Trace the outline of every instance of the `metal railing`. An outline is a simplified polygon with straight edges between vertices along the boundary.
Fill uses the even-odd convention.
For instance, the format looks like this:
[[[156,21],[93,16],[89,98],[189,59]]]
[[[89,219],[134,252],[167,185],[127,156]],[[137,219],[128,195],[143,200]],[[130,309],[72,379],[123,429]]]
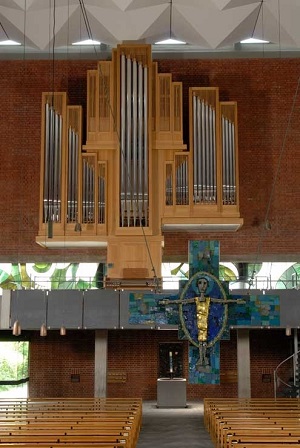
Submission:
[[[285,397],[297,397],[299,394],[299,388],[296,381],[296,372],[300,350],[291,355],[285,359],[278,365],[274,371],[274,394],[275,400],[278,396],[278,391],[281,386],[284,386],[285,389],[283,393]],[[293,359],[293,373],[292,382],[290,378],[287,382],[280,378],[278,372],[281,367],[287,362]]]
[[[32,289],[30,290],[41,289],[49,290],[54,289],[93,289],[100,288],[98,284],[100,280],[96,280],[95,276],[87,277],[75,277],[71,279],[66,279],[63,275],[60,279],[57,275],[55,279],[47,277],[35,276],[37,277],[28,277],[24,280],[14,279],[8,288],[3,284],[1,289]],[[230,291],[234,291],[235,289],[244,290],[261,290],[263,291],[279,289],[300,289],[300,280],[296,275],[292,275],[292,278],[282,281],[274,280],[270,277],[258,276],[253,279],[245,278],[219,279],[222,281],[228,281]],[[162,290],[178,290],[180,281],[184,280],[188,281],[188,278],[171,276],[162,278]]]

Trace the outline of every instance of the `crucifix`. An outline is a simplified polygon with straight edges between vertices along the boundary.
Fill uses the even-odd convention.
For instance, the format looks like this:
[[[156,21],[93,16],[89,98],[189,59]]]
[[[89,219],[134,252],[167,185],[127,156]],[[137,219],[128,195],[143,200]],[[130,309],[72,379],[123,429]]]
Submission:
[[[245,296],[229,297],[228,283],[219,280],[219,241],[205,241],[191,240],[189,244],[189,280],[180,280],[179,293],[171,295],[159,293],[131,294],[130,303],[130,318],[129,322],[133,324],[140,323],[151,325],[172,324],[178,325],[178,337],[189,341],[189,382],[195,384],[220,384],[220,361],[219,340],[229,338],[229,332],[227,332],[228,310],[230,305],[231,314],[243,315],[245,321],[245,307],[239,305],[244,303]],[[236,320],[231,318],[231,322]]]
[[[199,372],[205,372],[209,373],[211,368],[207,353],[207,349],[213,346],[222,335],[225,329],[227,318],[227,305],[230,303],[246,303],[241,299],[228,299],[225,291],[219,280],[213,275],[203,271],[199,271],[190,279],[187,285],[183,290],[178,300],[164,299],[158,302],[161,305],[179,305],[179,314],[182,328],[186,337],[192,344],[198,348],[199,352],[199,358],[195,366]],[[209,340],[209,316],[211,303],[220,304],[224,305],[224,317],[220,328],[215,338]],[[189,304],[194,304],[194,313],[197,332],[197,338],[193,337],[192,333],[186,324],[185,312],[184,307]],[[211,280],[217,284],[220,290],[221,297],[210,297],[207,292]],[[192,282],[196,285],[198,292],[194,297],[185,297],[188,287]]]

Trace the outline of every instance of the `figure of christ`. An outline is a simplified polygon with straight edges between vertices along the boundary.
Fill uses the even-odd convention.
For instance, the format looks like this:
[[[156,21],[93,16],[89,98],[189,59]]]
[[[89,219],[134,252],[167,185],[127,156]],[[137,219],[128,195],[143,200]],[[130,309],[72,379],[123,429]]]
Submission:
[[[245,301],[241,299],[234,299],[215,298],[206,296],[206,292],[210,282],[203,276],[198,278],[196,283],[199,294],[199,296],[185,299],[173,300],[165,299],[159,302],[159,304],[168,305],[178,304],[183,305],[190,303],[195,303],[196,307],[196,317],[197,333],[199,354],[199,358],[196,365],[199,371],[209,371],[210,366],[208,357],[207,356],[208,332],[208,320],[211,302],[223,304],[234,303],[245,303]]]

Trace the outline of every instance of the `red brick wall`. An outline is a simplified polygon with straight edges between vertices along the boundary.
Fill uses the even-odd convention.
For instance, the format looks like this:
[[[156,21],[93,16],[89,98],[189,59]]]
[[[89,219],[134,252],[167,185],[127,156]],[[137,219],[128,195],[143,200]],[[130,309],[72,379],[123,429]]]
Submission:
[[[66,336],[60,336],[58,331],[48,331],[47,337],[41,337],[38,332],[33,333],[30,339],[29,366],[29,396],[34,397],[94,397],[94,332],[85,332],[67,331]],[[71,382],[71,376],[71,375],[80,375],[80,382]]]
[[[185,233],[165,235],[164,259],[186,258],[188,239],[218,239],[221,243],[221,258],[229,260],[255,260],[258,252],[262,258],[277,261],[281,259],[295,260],[299,258],[299,239],[294,238],[300,226],[300,213],[295,205],[300,201],[299,175],[300,171],[300,97],[296,98],[295,106],[291,114],[299,73],[300,59],[266,59],[176,60],[159,61],[159,72],[172,72],[174,80],[183,82],[184,92],[184,109],[187,113],[187,95],[189,86],[219,86],[221,100],[236,100],[238,104],[239,131],[240,199],[241,215],[244,219],[244,226],[236,233]],[[94,261],[104,257],[104,253],[94,249],[62,250],[45,250],[36,245],[35,240],[38,231],[41,93],[52,88],[52,61],[0,61],[0,82],[1,104],[0,137],[1,163],[0,168],[1,239],[0,244],[0,261],[56,261],[62,259],[76,261]],[[96,61],[81,61],[55,61],[55,89],[68,91],[70,104],[80,104],[86,107],[86,70],[96,67]],[[261,233],[269,199],[271,198],[269,218],[273,230]],[[188,134],[188,123],[185,119],[184,124],[186,143]],[[290,117],[289,133],[285,134]],[[278,160],[282,155],[281,163],[278,171]]]
[[[169,233],[165,235],[164,260],[186,259],[188,239],[218,239],[221,245],[221,260],[248,260],[252,259],[285,260],[299,260],[300,240],[296,236],[300,227],[300,190],[299,185],[300,163],[300,97],[296,98],[292,115],[292,106],[297,86],[300,64],[300,59],[266,59],[198,60],[173,60],[159,61],[159,72],[172,72],[174,80],[184,82],[184,110],[187,111],[187,94],[189,86],[219,86],[221,100],[236,100],[238,104],[239,130],[240,202],[241,215],[244,219],[244,226],[236,233]],[[57,250],[44,250],[34,242],[38,231],[41,115],[41,93],[53,89],[68,91],[70,104],[80,104],[86,109],[86,71],[96,67],[96,61],[55,61],[54,87],[52,81],[52,61],[20,61],[0,61],[0,87],[1,109],[0,132],[0,197],[1,215],[0,262],[41,261],[103,261],[105,253],[97,249]],[[93,344],[81,340],[79,335],[70,340],[69,333],[66,339],[51,335],[44,339],[33,337],[31,344],[30,394],[37,396],[77,396],[93,395]],[[125,367],[130,382],[124,386],[109,384],[109,395],[141,395],[145,398],[154,398],[157,367],[157,345],[159,340],[177,339],[169,332],[110,332],[109,368]],[[281,356],[279,346],[270,341],[271,352],[265,338],[258,338],[253,355],[252,390],[263,394],[271,386],[261,385],[261,372],[263,368],[272,370]],[[189,397],[219,394],[230,396],[236,394],[236,385],[229,384],[221,386],[188,386]],[[221,369],[229,363],[234,366],[234,341],[222,342]],[[84,370],[81,383],[70,383],[70,373],[74,369]],[[262,231],[269,200],[269,217],[272,227],[271,231]],[[188,124],[185,119],[184,124],[186,143],[188,134]],[[286,134],[288,122],[291,126]]]
[[[66,337],[61,337],[55,332],[50,331],[45,339],[36,333],[32,336],[30,344],[30,385],[29,390],[30,396],[47,397],[72,397],[92,397],[94,393],[94,332],[84,332],[68,331]],[[107,396],[112,397],[141,397],[146,400],[156,400],[156,382],[158,374],[158,348],[160,342],[177,342],[177,331],[137,330],[119,330],[109,332],[108,341],[108,371],[126,372],[127,380],[123,383],[107,383]],[[274,396],[273,381],[273,372],[277,365],[290,354],[290,346],[291,338],[286,337],[283,330],[252,330],[250,334],[251,354],[251,389],[253,397],[270,397]],[[187,385],[187,398],[191,400],[207,397],[237,397],[237,383],[221,383],[221,385]],[[231,337],[229,341],[221,341],[221,351],[220,360],[221,372],[236,371],[237,363],[236,332],[231,330]],[[184,341],[184,376],[188,379],[188,344]],[[80,383],[71,383],[71,373],[80,374]],[[264,383],[261,378],[263,373],[271,374],[271,383]],[[289,372],[286,372],[285,380],[289,378]]]
[[[274,396],[274,371],[279,364],[280,363],[293,353],[292,337],[287,337],[284,330],[279,330],[275,331],[269,330],[262,331],[258,330],[252,330],[250,333],[250,345],[251,367],[251,389],[252,397],[265,397]],[[290,377],[293,376],[292,363],[288,362],[283,365],[278,372],[280,378],[287,382]],[[271,382],[264,382],[262,376],[264,374],[271,375]],[[279,389],[278,393],[283,389]]]

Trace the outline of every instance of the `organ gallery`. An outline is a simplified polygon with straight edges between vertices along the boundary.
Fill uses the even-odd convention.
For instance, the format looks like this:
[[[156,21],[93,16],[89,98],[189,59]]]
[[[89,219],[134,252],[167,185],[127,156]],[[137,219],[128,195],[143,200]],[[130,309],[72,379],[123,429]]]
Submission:
[[[46,248],[107,247],[106,274],[106,287],[150,287],[160,282],[165,232],[196,231],[237,231],[243,223],[239,211],[237,102],[219,100],[219,86],[190,86],[188,93],[188,114],[183,115],[183,87],[181,82],[173,82],[171,73],[158,73],[158,63],[152,60],[151,45],[122,44],[112,51],[112,61],[98,61],[96,69],[87,71],[87,109],[84,115],[81,105],[68,105],[67,92],[44,92],[42,101],[41,173],[39,230],[36,242]],[[183,141],[183,120],[188,121],[188,141]],[[87,135],[84,143],[82,135]]]

